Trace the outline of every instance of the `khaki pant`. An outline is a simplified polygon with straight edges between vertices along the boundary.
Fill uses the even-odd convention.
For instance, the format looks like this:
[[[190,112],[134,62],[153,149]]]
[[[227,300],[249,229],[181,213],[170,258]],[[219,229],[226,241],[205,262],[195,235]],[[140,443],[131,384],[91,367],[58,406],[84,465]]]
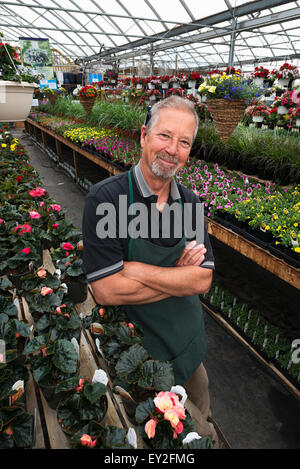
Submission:
[[[193,418],[194,424],[194,429],[201,437],[209,437],[216,442],[215,447],[219,449],[219,440],[213,424],[207,421],[207,418],[211,416],[209,389],[209,383],[207,373],[203,364],[201,363],[200,365],[188,381],[184,385],[188,397],[185,406]]]

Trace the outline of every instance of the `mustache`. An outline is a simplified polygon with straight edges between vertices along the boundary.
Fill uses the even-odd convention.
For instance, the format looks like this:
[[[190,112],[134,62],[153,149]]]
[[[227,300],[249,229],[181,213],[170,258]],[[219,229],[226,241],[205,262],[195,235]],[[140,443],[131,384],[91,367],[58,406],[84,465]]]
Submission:
[[[159,159],[166,160],[173,163],[178,164],[179,162],[178,158],[170,156],[171,155],[162,154],[160,153],[155,156],[155,160]]]

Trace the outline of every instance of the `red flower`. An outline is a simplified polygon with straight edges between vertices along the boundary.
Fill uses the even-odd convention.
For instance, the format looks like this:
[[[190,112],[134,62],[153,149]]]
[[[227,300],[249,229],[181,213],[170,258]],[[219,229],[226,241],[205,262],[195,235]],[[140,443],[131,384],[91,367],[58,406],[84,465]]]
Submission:
[[[62,244],[62,248],[67,251],[75,249],[74,248],[74,246],[70,243],[66,242]]]
[[[20,252],[26,253],[24,254],[29,254],[30,252],[30,248],[28,247],[26,248],[25,248]]]

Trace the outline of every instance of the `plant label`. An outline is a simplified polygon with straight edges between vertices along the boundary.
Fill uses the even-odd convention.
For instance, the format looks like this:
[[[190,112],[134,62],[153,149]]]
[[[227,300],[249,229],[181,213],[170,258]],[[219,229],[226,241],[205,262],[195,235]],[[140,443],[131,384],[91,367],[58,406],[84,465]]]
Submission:
[[[6,363],[6,342],[4,340],[0,339],[0,363]]]

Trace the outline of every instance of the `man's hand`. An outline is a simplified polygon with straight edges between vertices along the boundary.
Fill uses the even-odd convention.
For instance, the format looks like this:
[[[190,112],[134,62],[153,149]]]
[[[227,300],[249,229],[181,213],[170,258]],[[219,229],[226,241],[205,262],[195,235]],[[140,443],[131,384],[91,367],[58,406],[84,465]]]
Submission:
[[[203,262],[205,255],[207,251],[204,245],[203,244],[197,245],[195,240],[187,244],[181,255],[177,260],[174,265],[174,266],[178,267],[190,265],[198,266]]]

